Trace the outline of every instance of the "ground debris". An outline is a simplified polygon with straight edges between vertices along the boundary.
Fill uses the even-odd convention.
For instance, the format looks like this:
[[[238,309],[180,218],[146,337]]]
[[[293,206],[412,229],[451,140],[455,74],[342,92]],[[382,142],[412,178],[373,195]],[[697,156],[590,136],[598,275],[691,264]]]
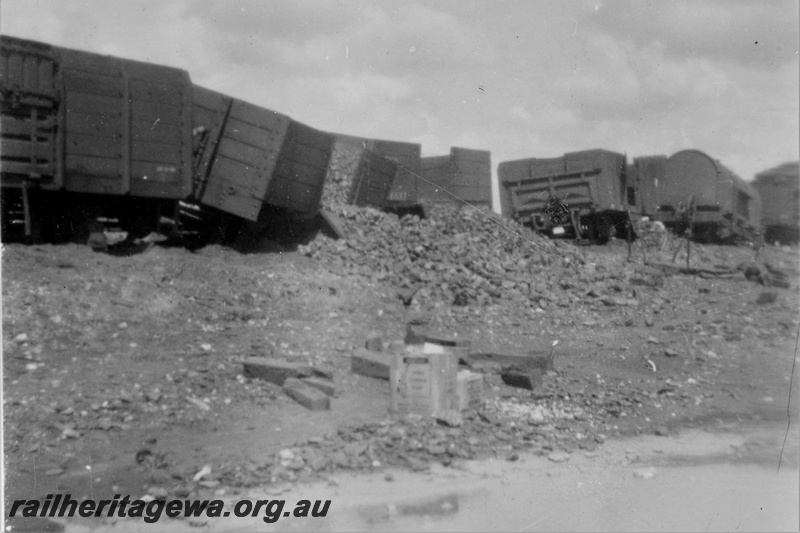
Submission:
[[[570,454],[566,452],[562,451],[552,451],[547,457],[550,461],[558,463],[568,461],[570,458]]]
[[[539,388],[542,383],[542,373],[539,371],[528,371],[526,372],[518,368],[511,367],[501,372],[501,377],[504,383],[510,386],[529,390],[533,391]]]
[[[552,452],[591,454],[606,439],[639,433],[678,431],[685,422],[728,411],[747,419],[747,406],[779,410],[787,359],[797,331],[795,296],[776,285],[759,288],[746,282],[742,272],[688,280],[682,274],[625,262],[618,241],[604,247],[578,247],[521,232],[516,237],[476,210],[432,209],[430,218],[397,217],[365,208],[342,207],[340,219],[348,240],[319,236],[299,253],[245,255],[214,245],[192,252],[155,246],[142,256],[116,258],[74,246],[5,246],[3,257],[4,402],[9,472],[26,480],[35,454],[38,472],[65,470],[63,474],[37,477],[37,483],[59,483],[73,492],[85,490],[86,476],[71,479],[86,457],[155,478],[127,476],[120,491],[142,494],[158,486],[183,499],[241,487],[274,487],[321,478],[341,470],[420,469],[476,458],[524,459],[529,452],[545,457]],[[472,340],[474,346],[460,354],[462,365],[482,374],[484,386],[478,402],[460,413],[461,424],[443,423],[434,417],[395,417],[388,414],[389,391],[386,382],[352,375],[348,358],[370,338],[401,339],[412,320],[421,343],[444,332]],[[303,424],[296,423],[299,407],[286,398],[281,386],[291,377],[322,384],[337,395],[328,412],[304,414]],[[725,271],[716,265],[737,264],[748,252],[737,247],[693,245],[691,258],[708,271]],[[243,354],[300,365],[298,375],[264,379],[243,369]],[[522,373],[542,370],[542,382],[533,392],[506,386],[499,374],[513,365]],[[768,247],[769,264],[791,275],[793,249],[780,258]],[[370,344],[387,358],[405,349],[401,340]],[[548,368],[549,347],[555,338],[558,373]],[[193,483],[192,476],[208,462],[214,472]],[[770,304],[755,305],[760,290],[777,296]],[[232,437],[243,441],[220,454],[219,443]],[[284,465],[275,452],[289,448],[295,456]],[[408,310],[395,295],[406,290]],[[762,262],[761,275],[774,275]],[[54,268],[62,262],[76,268]]]
[[[349,273],[366,274],[378,281],[389,281],[404,295],[403,299],[408,305],[430,298],[459,306],[490,303],[504,299],[523,301],[540,298],[539,288],[528,281],[552,269],[576,272],[582,261],[577,250],[559,249],[550,241],[506,219],[499,225],[496,215],[488,210],[435,205],[429,208],[430,217],[423,219],[413,216],[398,217],[369,207],[341,206],[336,209],[350,236],[345,247],[323,236],[298,249],[305,255],[326,261],[333,267]],[[503,260],[493,259],[502,253]],[[360,228],[371,228],[368,233]]]
[[[462,416],[458,411],[452,410],[448,410],[436,416],[436,420],[442,424],[451,427],[458,427],[462,426],[464,422]]]
[[[772,304],[777,300],[778,294],[774,292],[765,292],[760,293],[757,298],[755,302],[757,305],[761,305]]]

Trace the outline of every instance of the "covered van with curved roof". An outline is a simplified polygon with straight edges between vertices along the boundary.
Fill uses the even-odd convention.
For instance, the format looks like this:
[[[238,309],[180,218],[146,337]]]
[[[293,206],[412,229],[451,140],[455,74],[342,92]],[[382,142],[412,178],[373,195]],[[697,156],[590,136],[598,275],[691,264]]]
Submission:
[[[696,208],[695,221],[695,232],[711,237],[746,236],[757,230],[760,225],[761,202],[758,194],[754,188],[717,160],[698,150],[689,149],[677,152],[667,159],[664,177],[659,183],[656,189],[658,208],[658,218],[667,223],[676,224],[680,222],[680,213],[688,208],[693,196]],[[718,233],[713,236],[709,233]]]

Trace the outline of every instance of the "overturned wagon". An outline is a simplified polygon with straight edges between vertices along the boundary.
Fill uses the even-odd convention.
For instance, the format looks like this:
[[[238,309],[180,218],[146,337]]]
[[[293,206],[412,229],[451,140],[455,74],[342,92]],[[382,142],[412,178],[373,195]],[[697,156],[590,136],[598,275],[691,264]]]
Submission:
[[[386,141],[356,137],[340,134],[334,134],[334,143],[322,201],[329,206],[345,203],[382,208],[386,208],[397,202],[398,197],[403,198],[407,196],[406,185],[408,178],[418,166],[420,145],[391,141]]]
[[[313,218],[318,212],[333,142],[332,136],[295,121],[287,116],[199,86],[194,86],[192,118],[193,144],[193,192],[190,200],[200,208],[200,218],[218,228],[220,219],[228,222],[228,229],[249,222],[259,225],[282,224],[293,219],[306,220]],[[229,215],[227,219],[217,216],[220,212]]]
[[[636,197],[634,184],[628,182],[626,159],[625,155],[603,150],[590,150],[568,153],[561,157],[545,159],[532,158],[501,163],[498,167],[501,209],[503,215],[517,220],[521,223],[539,232],[553,236],[572,237],[603,242],[615,235],[626,236],[630,230],[629,211],[637,209]]]
[[[221,225],[218,220],[257,221],[278,209],[288,216],[311,217],[317,212],[333,137],[272,111],[193,85],[186,70],[62,48],[2,35],[0,55],[2,131],[0,170],[3,204],[3,240],[83,240],[97,223],[112,224],[134,236],[168,228],[178,231],[190,226],[197,232]]]

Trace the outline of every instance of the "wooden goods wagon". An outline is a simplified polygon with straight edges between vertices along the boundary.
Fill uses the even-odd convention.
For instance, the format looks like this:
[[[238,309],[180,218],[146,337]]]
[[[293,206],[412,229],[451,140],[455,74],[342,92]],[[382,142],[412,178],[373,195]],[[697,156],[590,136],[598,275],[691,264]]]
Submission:
[[[628,195],[628,184],[626,159],[625,155],[603,150],[590,150],[570,153],[557,158],[541,159],[534,158],[501,163],[498,167],[502,213],[538,231],[555,236],[570,236],[604,241],[614,234],[620,235],[627,231],[628,211],[635,206],[635,197]],[[568,222],[555,222],[544,210],[556,200],[565,206],[569,213]]]
[[[388,206],[401,207],[415,204],[418,196],[421,144],[396,141],[374,139],[340,134],[334,134],[337,142],[352,146],[362,151],[372,152],[396,164],[396,172],[386,201]]]
[[[380,208],[389,207],[389,195],[399,170],[399,164],[370,150],[364,150],[361,155],[349,199],[350,203],[360,206],[371,206]]]
[[[633,190],[629,186],[628,193],[633,196],[634,204],[639,206],[636,213],[653,218],[658,210],[658,190],[664,187],[664,179],[666,172],[667,157],[663,155],[655,156],[645,156],[634,158],[632,163],[629,167],[629,178],[633,186]]]
[[[800,239],[800,164],[796,162],[790,162],[756,174],[753,186],[760,195],[762,206],[762,216],[761,221],[764,228],[764,236],[767,242],[793,243]]]
[[[489,151],[452,147],[450,156],[451,174],[450,192],[462,200],[470,204],[491,207],[492,203],[491,180],[491,155]]]
[[[682,150],[667,158],[663,182],[656,188],[658,208],[655,216],[667,226],[675,227],[682,225],[682,215],[694,201],[695,214],[693,231],[698,240],[720,241],[752,238],[760,228],[761,210],[761,199],[754,188],[718,161],[698,150]]]
[[[197,220],[222,213],[256,222],[268,205],[304,219],[316,216],[334,138],[276,112],[193,85],[186,70],[63,48],[2,35],[0,42],[0,83],[2,122],[0,180],[3,190],[3,239],[25,237],[32,240],[84,240],[100,220],[110,221],[133,237],[158,229],[165,219],[172,220],[170,227],[180,229],[187,213]]]
[[[448,194],[451,180],[451,159],[449,155],[443,156],[431,156],[421,158],[419,171],[418,173],[420,178],[416,186],[416,197],[436,203],[455,203],[456,199],[450,194]]]
[[[491,207],[492,202],[491,185],[491,153],[487,151],[452,147],[449,156],[435,156],[422,158],[419,173],[420,179],[417,187],[419,200],[458,204],[465,203]]]
[[[88,214],[116,208],[121,218],[140,216],[147,212],[157,219],[161,199],[172,200],[190,195],[192,186],[191,175],[191,84],[188,73],[184,70],[62,48],[3,35],[0,68],[2,72],[2,159],[0,163],[0,180],[5,193],[16,192],[22,206],[21,212],[25,236],[42,233],[55,234],[86,224]],[[118,198],[123,196],[154,201],[128,203],[126,210]],[[14,221],[16,212],[12,208],[3,213]],[[65,193],[55,197],[47,192]]]
[[[193,129],[196,139],[195,197],[200,203],[251,221],[257,220],[265,204],[286,209],[307,218],[313,217],[318,209],[333,143],[333,136],[295,121],[284,115],[195,85],[193,103]]]

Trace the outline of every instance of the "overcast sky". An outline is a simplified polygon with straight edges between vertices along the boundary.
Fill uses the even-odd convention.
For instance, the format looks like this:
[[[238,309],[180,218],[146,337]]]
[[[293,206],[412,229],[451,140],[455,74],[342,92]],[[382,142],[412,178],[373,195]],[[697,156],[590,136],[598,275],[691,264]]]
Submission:
[[[798,1],[461,1],[288,1],[2,0],[0,19],[2,33],[84,50],[186,68],[195,83],[268,107],[320,129],[370,137],[422,143],[423,155],[447,154],[451,145],[491,150],[493,168],[501,161],[530,157],[554,157],[577,149],[602,148],[627,153],[628,157],[671,153],[688,147],[704,150],[748,180],[761,170],[799,157]]]

